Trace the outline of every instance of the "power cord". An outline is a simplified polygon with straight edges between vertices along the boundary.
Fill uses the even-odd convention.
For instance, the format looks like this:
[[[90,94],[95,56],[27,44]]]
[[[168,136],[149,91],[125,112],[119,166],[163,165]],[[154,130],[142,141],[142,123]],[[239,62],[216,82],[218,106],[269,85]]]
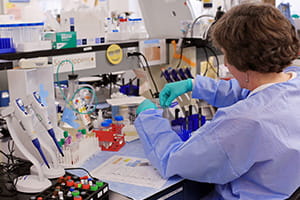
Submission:
[[[152,95],[153,98],[157,98],[159,97],[159,93],[157,85],[155,81],[154,80],[149,64],[144,54],[143,54],[139,52],[134,52],[132,53],[128,52],[127,55],[129,57],[133,56],[137,56],[139,58],[141,56],[145,62],[147,70],[148,70],[151,80],[155,88],[155,91],[157,91],[153,94]],[[140,63],[145,70],[145,66],[142,63],[141,61]]]
[[[220,68],[219,70],[220,63],[218,57],[216,53],[211,47],[207,46],[204,48],[207,48],[214,56],[216,60],[217,64],[217,71],[216,72],[218,78],[219,76],[219,72]]]
[[[6,162],[0,162],[0,197],[12,197],[16,195],[17,195],[16,185],[17,183],[17,177],[20,176],[25,175],[30,173],[30,168],[32,165],[32,163],[28,161],[13,155],[15,151],[14,143],[12,140],[8,140],[8,153],[4,153],[1,149],[0,152],[4,157],[6,160]]]
[[[194,27],[197,21],[202,18],[206,17],[213,18],[214,20],[214,16],[212,15],[202,15],[198,16],[192,23],[191,28],[191,38],[193,38]],[[206,35],[207,36],[206,34],[204,39],[206,39]]]
[[[65,168],[65,172],[67,170],[82,170],[86,172],[89,176],[90,177],[95,180],[98,178],[92,176],[89,171],[84,168],[79,167],[77,168]]]
[[[212,69],[216,74],[218,78],[219,76],[219,64],[218,57],[215,57],[217,61],[217,71],[216,71],[214,66],[210,63],[207,50],[205,50],[210,48],[208,46],[204,46],[206,47],[203,47],[205,53],[206,59],[206,69],[204,73],[203,72],[203,76],[206,76],[210,65],[211,70]],[[211,51],[213,50],[211,49],[210,49]]]
[[[180,66],[182,61],[183,53],[183,46],[181,43],[180,48],[180,56],[179,61],[176,67],[177,70]]]

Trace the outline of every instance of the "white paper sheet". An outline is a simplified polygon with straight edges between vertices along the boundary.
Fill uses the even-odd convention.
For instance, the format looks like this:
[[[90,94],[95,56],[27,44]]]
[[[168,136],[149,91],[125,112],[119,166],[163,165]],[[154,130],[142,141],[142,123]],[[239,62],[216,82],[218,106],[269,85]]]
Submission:
[[[137,105],[141,103],[141,102],[145,100],[145,97],[141,96],[137,96],[135,97],[125,97],[113,99],[108,99],[106,100],[108,104],[112,105],[112,106],[129,105]]]
[[[161,188],[165,184],[167,180],[163,179],[155,169],[150,164],[148,160],[140,158],[124,156],[119,156],[115,155],[110,158],[97,168],[92,171],[92,175],[101,180],[106,180],[115,182],[119,182],[136,185],[147,187],[156,188]]]

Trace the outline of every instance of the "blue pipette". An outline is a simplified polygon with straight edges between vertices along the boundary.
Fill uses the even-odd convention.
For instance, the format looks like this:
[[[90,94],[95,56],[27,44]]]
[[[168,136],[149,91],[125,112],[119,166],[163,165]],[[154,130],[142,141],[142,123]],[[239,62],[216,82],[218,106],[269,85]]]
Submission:
[[[165,70],[161,73],[163,73],[163,75],[167,81],[168,83],[173,82],[173,81],[168,70]]]
[[[193,77],[189,68],[186,68],[185,70],[185,74],[189,77],[187,78],[193,78]]]
[[[178,74],[176,70],[174,69],[173,68],[171,72],[173,80],[178,81],[180,81],[180,77],[179,79]]]
[[[179,77],[180,75],[181,80],[183,80],[187,79],[187,75],[186,77],[185,73],[181,67],[178,71]]]
[[[33,92],[32,96],[30,97],[31,99],[31,103],[32,107],[35,112],[38,119],[42,124],[44,126],[48,133],[51,137],[61,155],[64,156],[63,152],[57,141],[53,127],[50,120],[49,120],[47,112],[47,107],[43,104],[39,95],[38,92]]]

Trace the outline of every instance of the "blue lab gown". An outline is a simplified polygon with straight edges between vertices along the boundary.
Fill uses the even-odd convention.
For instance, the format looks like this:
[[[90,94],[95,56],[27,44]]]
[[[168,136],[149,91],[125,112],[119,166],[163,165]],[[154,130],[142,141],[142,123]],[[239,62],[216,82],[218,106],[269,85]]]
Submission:
[[[219,108],[212,120],[197,130],[193,132],[191,137],[184,143],[171,128],[168,120],[162,117],[162,110],[147,110],[140,113],[136,120],[135,125],[148,158],[161,175],[166,178],[176,175],[189,179],[201,182],[216,183],[215,190],[209,199],[214,200],[224,199],[229,200],[282,200],[289,197],[300,185],[300,67],[289,67],[284,71],[293,71],[297,72],[297,77],[284,83],[277,83],[250,96],[249,91],[241,88],[236,80],[224,81],[217,82],[207,77],[197,76],[193,86],[192,97],[206,100],[210,104]]]

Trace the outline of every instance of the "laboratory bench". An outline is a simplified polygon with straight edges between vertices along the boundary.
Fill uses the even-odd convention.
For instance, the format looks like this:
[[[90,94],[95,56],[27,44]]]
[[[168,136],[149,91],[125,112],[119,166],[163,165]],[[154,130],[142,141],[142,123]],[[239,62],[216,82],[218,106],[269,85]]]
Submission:
[[[147,200],[179,200],[183,199],[194,200],[194,194],[200,194],[207,193],[213,189],[213,185],[205,183],[200,183],[192,181],[182,179],[181,177],[175,176],[170,178],[169,178],[163,186],[159,188],[145,187],[127,183],[122,183],[99,179],[103,181],[108,184],[109,189],[108,193],[108,197],[102,199],[109,200],[131,200],[129,199],[140,200],[144,199]],[[84,168],[91,173],[95,169],[102,164],[108,159],[115,155],[129,157],[146,158],[140,141],[136,140],[126,144],[122,149],[121,148],[118,152],[100,151],[92,156],[85,162],[80,167]],[[8,197],[0,196],[0,200],[23,200],[30,199],[31,196],[35,196],[35,194],[31,194],[17,193],[17,195]],[[85,171],[76,169],[77,170],[70,170],[67,172],[79,176],[84,176],[88,174]],[[0,186],[4,183],[1,181]],[[94,173],[91,174],[94,176]]]
[[[158,199],[163,200],[177,200],[184,199],[193,200],[192,194],[206,193],[212,190],[213,186],[212,184],[194,182],[194,181],[185,180],[178,176],[175,176],[168,179],[167,181],[162,187],[158,188],[145,187],[132,184],[123,183],[110,181],[104,179],[103,181],[107,182],[111,191],[109,199],[116,199],[113,197],[117,197],[116,200],[120,198],[121,195],[123,199],[148,200],[154,200]],[[117,152],[103,151],[96,154],[88,160],[81,166],[91,172],[106,161],[108,159],[115,155],[121,156],[141,158],[141,159],[146,158],[142,145],[139,139],[125,144],[126,145]],[[84,171],[77,171],[75,170],[71,172],[79,176],[84,175]],[[91,174],[94,175],[94,173]]]

